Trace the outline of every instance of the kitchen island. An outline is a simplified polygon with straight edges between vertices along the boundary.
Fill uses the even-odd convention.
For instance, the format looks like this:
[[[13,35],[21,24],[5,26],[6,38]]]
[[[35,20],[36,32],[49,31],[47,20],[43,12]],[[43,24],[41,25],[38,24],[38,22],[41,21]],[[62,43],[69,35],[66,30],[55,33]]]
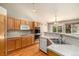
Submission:
[[[61,56],[79,56],[79,47],[78,47],[74,45],[62,44],[64,45],[60,44],[52,44],[46,48],[49,50],[51,50],[51,52],[53,52]]]
[[[62,39],[64,42],[68,44],[57,44],[52,41],[52,44],[50,44],[49,46],[47,46],[47,50],[49,51],[47,53],[48,53],[48,55],[50,55],[49,53],[50,50],[52,52],[56,53],[55,55],[57,55],[57,56],[60,55],[60,56],[79,56],[79,35],[78,34],[66,34],[66,33],[58,33],[58,37],[59,35],[62,35]],[[45,33],[45,36],[43,35],[43,37],[47,38],[50,41],[50,39],[53,39],[53,37],[55,37],[56,38],[57,37],[57,33]],[[54,35],[54,36],[53,35]],[[51,55],[52,56],[52,55]],[[54,55],[53,55],[54,56]]]

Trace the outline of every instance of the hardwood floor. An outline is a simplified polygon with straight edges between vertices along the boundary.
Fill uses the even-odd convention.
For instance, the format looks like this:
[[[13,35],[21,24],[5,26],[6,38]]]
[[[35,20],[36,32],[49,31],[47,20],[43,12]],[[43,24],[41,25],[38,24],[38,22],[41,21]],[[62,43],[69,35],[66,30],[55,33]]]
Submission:
[[[30,46],[22,49],[18,50],[8,53],[8,56],[46,56],[48,55],[39,50],[39,44],[37,43],[35,44]]]

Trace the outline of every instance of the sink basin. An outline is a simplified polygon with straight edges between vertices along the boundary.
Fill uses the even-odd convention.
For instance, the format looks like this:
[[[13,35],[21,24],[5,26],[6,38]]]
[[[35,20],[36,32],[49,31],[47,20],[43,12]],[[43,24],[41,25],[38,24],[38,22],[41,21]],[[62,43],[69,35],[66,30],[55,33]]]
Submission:
[[[56,41],[52,41],[56,44],[68,44],[66,43],[62,41],[63,42]]]
[[[69,44],[63,41],[57,40],[59,39],[55,39],[51,41],[55,44]]]

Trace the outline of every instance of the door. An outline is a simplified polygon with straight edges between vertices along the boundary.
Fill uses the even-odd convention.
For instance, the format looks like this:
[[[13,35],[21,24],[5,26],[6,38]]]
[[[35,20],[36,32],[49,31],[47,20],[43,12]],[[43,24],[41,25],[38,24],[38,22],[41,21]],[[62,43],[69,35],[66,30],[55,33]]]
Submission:
[[[40,38],[40,48],[43,52],[47,53],[47,39],[45,38]]]

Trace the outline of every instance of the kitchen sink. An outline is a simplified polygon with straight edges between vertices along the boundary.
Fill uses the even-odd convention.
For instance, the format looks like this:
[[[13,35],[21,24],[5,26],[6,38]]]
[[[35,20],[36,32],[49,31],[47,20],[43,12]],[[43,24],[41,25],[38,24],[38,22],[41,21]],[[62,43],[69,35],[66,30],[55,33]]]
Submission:
[[[68,44],[62,41],[61,42],[58,40],[54,40],[53,43],[58,44]]]
[[[51,41],[55,44],[69,44],[67,43],[62,40],[56,39],[51,39]]]

